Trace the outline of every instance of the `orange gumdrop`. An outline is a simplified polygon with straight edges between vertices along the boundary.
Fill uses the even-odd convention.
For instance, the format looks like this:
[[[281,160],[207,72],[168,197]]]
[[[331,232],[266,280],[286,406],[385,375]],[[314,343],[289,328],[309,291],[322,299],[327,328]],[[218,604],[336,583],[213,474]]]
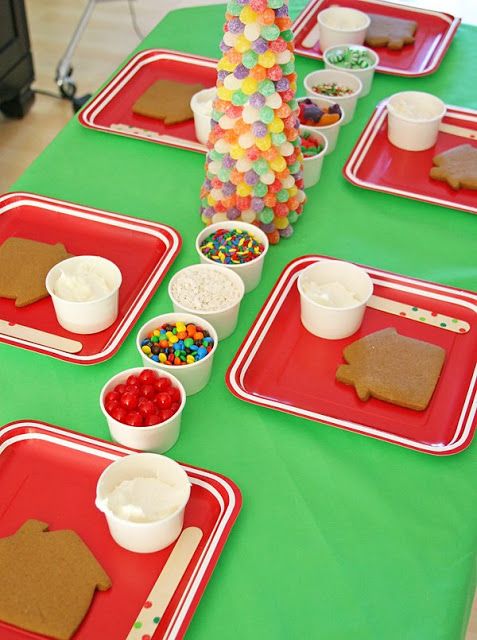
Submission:
[[[272,208],[275,206],[276,202],[276,198],[274,194],[272,193],[267,193],[264,198],[264,202],[265,206]]]
[[[336,113],[324,113],[321,117],[318,124],[320,126],[327,126],[335,123],[339,121],[340,119],[340,115]]]
[[[230,49],[227,53],[226,56],[230,63],[236,65],[240,63],[242,58],[242,54],[234,49]]]
[[[287,204],[290,210],[293,211],[297,210],[298,207],[300,203],[299,203],[298,199],[294,196],[290,198],[289,198],[287,202]]]
[[[289,141],[293,141],[297,139],[299,135],[299,131],[296,129],[292,128],[291,130],[290,128],[287,134],[287,140]]]
[[[276,18],[275,23],[280,29],[282,31],[286,30],[290,28],[292,23],[290,18],[288,17],[284,17],[280,18]]]
[[[291,113],[292,112],[290,107],[285,103],[283,103],[279,108],[275,110],[275,115],[280,118],[287,118]]]
[[[290,174],[288,167],[287,166],[284,170],[275,174],[277,178],[281,181],[285,180]]]
[[[232,129],[231,129],[224,131],[224,132],[222,136],[223,139],[230,144],[234,144],[237,140],[238,136],[237,132]]]
[[[236,122],[234,126],[234,130],[238,136],[248,132],[250,129],[250,125],[244,122],[243,119],[239,118]]]
[[[276,158],[279,152],[278,152],[277,148],[272,145],[270,148],[262,153],[263,158],[267,160],[269,162]]]
[[[222,199],[222,203],[226,209],[228,209],[232,208],[235,204],[235,198],[234,196],[230,196]]]
[[[280,235],[278,230],[274,230],[273,232],[269,233],[266,234],[270,244],[273,245],[278,244],[280,240]]]
[[[243,174],[236,169],[233,169],[230,174],[229,180],[233,184],[237,186],[239,184],[243,181]]]
[[[214,102],[214,109],[222,113],[224,113],[226,109],[230,106],[230,103],[226,101],[219,98],[215,98],[217,99]]]
[[[258,14],[257,20],[260,24],[265,25],[269,25],[274,24],[275,20],[275,14],[274,10],[270,8],[266,8],[261,14]]]
[[[263,80],[267,77],[267,72],[265,68],[259,65],[256,65],[255,67],[251,69],[248,76],[259,82]]]

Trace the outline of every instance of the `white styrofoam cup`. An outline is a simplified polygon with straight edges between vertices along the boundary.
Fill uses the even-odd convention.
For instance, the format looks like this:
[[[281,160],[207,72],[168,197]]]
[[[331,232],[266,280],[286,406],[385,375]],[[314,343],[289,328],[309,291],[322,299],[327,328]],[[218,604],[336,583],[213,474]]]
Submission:
[[[414,91],[399,92],[390,97],[387,103],[388,121],[388,139],[395,146],[402,149],[412,151],[421,151],[431,148],[436,143],[439,131],[439,126],[446,111],[446,106],[442,100],[429,93]]]
[[[341,125],[349,123],[353,118],[359,96],[360,97],[362,89],[362,82],[358,77],[351,74],[346,71],[326,69],[322,69],[309,73],[304,80],[304,85],[307,95],[311,98],[317,98],[339,104],[343,112],[343,117],[339,124]],[[351,88],[353,93],[342,96],[329,96],[321,95],[313,90],[313,86],[326,83],[334,83]],[[328,141],[331,147],[330,140],[327,135]]]
[[[352,43],[345,43],[341,46],[336,46],[326,49],[323,55],[323,59],[325,64],[325,69],[331,69],[337,71],[344,71],[360,79],[362,85],[362,89],[359,96],[361,98],[366,96],[370,93],[376,67],[379,63],[379,56],[374,50],[362,45],[356,45]],[[360,68],[354,69],[342,67],[329,61],[328,56],[336,51],[337,49],[348,48],[362,50],[367,52],[369,56],[373,61],[371,65],[365,68]]]
[[[317,18],[319,26],[319,42],[322,53],[330,47],[347,43],[359,45],[363,44],[366,36],[366,32],[370,24],[370,19],[368,15],[361,11],[347,7],[332,6],[319,12]]]

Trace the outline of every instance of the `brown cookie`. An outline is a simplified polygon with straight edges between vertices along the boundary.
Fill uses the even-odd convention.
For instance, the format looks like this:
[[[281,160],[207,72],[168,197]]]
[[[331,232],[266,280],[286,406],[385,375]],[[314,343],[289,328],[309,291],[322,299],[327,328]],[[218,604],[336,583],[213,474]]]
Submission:
[[[366,34],[365,45],[372,47],[386,47],[392,50],[401,50],[404,45],[413,44],[415,39],[414,36],[418,26],[415,21],[374,14],[368,14],[371,20],[371,22]]]
[[[88,610],[96,589],[103,591],[110,588],[111,581],[83,541],[73,530],[47,532],[48,524],[35,520],[27,520],[13,535],[0,539],[0,620],[29,631],[60,640],[68,640],[72,637]]]
[[[348,385],[354,385],[359,398],[364,401],[372,397],[394,404],[419,411],[426,409],[436,386],[445,358],[445,350],[436,345],[400,335],[394,328],[388,328],[366,336],[348,345],[343,352],[344,359],[350,364],[339,365],[335,379]]]
[[[193,95],[205,87],[200,84],[188,84],[167,80],[158,80],[145,91],[133,105],[132,109],[134,113],[145,116],[157,119],[163,119],[166,125],[179,123],[187,120],[193,118],[193,113],[190,107],[190,101]]]
[[[430,171],[431,178],[447,182],[452,189],[457,190],[464,188],[477,190],[477,149],[469,144],[463,144],[450,149],[438,155],[433,158],[434,167]]]
[[[0,297],[15,299],[15,307],[22,307],[48,296],[45,284],[45,279],[48,272],[54,265],[70,256],[61,242],[54,245],[16,237],[9,237],[0,247]]]

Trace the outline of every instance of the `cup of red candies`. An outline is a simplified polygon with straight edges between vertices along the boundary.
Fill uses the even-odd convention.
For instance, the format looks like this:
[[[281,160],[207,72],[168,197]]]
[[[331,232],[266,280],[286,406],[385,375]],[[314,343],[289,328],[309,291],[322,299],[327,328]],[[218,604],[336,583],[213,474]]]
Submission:
[[[318,183],[320,178],[323,161],[327,148],[327,142],[326,138],[318,133],[312,128],[301,126],[300,129],[301,145],[304,161],[304,167],[303,176],[305,189],[311,187]]]
[[[145,367],[152,368],[161,374],[166,371],[171,373],[180,381],[187,395],[192,395],[200,391],[207,383],[211,374],[213,359],[218,343],[217,332],[211,324],[201,317],[186,312],[173,312],[156,316],[143,325],[137,335],[136,345]]]
[[[112,438],[120,444],[138,450],[162,453],[170,449],[179,438],[182,412],[185,405],[186,395],[182,384],[167,371],[158,371],[151,368],[136,367],[120,372],[105,384],[100,395],[100,407],[106,418]]]

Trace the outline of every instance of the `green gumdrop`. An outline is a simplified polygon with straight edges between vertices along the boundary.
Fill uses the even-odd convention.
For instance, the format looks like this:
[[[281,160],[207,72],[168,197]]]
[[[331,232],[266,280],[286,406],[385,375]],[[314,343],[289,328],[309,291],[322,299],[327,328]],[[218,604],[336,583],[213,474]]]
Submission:
[[[290,224],[294,224],[297,220],[298,219],[298,215],[296,211],[290,211],[288,214],[288,220]]]
[[[273,133],[271,134],[272,144],[275,146],[279,146],[285,142],[286,140],[286,134],[282,132],[278,133]]]
[[[259,218],[262,223],[267,224],[271,223],[274,219],[275,215],[272,209],[267,207],[265,207],[259,215]]]
[[[273,41],[277,39],[280,35],[280,30],[278,26],[274,24],[270,25],[266,25],[261,28],[261,35],[265,40],[269,41]]]
[[[294,111],[298,109],[298,101],[294,98],[288,102],[288,105],[292,111]]]
[[[267,172],[269,168],[268,163],[265,159],[262,158],[255,161],[252,165],[254,171],[259,175],[263,175]]]
[[[285,202],[289,199],[289,195],[287,190],[286,189],[282,189],[276,193],[276,198],[278,201],[279,202]]]
[[[241,106],[245,105],[248,100],[248,96],[240,90],[238,90],[233,92],[231,99],[232,104],[236,106]]]
[[[274,116],[274,111],[271,107],[265,106],[259,110],[259,117],[261,121],[265,124],[269,124],[274,120],[275,114]]]
[[[268,7],[273,9],[277,9],[283,6],[284,3],[283,0],[268,0]]]
[[[227,12],[234,16],[239,16],[243,8],[239,3],[234,0],[229,0],[227,3]]]
[[[288,29],[284,31],[281,34],[282,39],[288,42],[292,41],[294,36],[292,30]]]
[[[214,149],[211,149],[209,152],[209,156],[211,160],[218,161],[222,159],[224,154],[218,152]]]
[[[246,68],[251,69],[257,64],[258,60],[258,54],[251,50],[249,50],[244,53],[242,57],[242,63]]]
[[[216,110],[213,110],[211,115],[211,119],[216,121],[218,122],[222,116],[223,114],[223,113]]]
[[[281,69],[282,69],[283,75],[288,75],[294,72],[295,68],[295,64],[293,60],[292,60],[287,63],[280,65]]]
[[[290,172],[290,174],[294,174],[300,171],[301,167],[300,162],[296,162],[294,163],[288,167]]]
[[[268,186],[261,182],[258,182],[253,188],[253,195],[257,197],[263,197],[267,194],[268,190]]]
[[[218,177],[220,181],[225,182],[229,181],[231,170],[223,167],[218,171],[217,177]]]
[[[273,81],[269,79],[264,79],[264,80],[260,82],[258,86],[258,90],[262,95],[266,97],[271,95],[275,93],[276,89],[275,90],[275,85]]]

